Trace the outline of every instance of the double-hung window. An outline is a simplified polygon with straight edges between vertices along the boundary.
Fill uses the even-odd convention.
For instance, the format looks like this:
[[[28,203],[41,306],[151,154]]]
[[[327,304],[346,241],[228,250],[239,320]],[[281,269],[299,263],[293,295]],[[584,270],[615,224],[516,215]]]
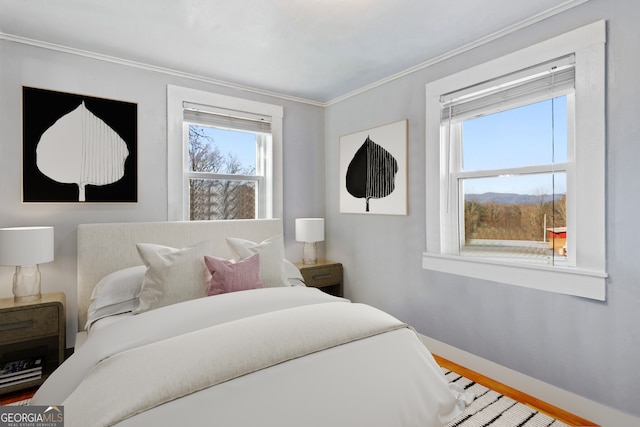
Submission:
[[[251,219],[265,217],[267,185],[266,172],[271,150],[271,117],[263,116],[183,102],[184,112],[184,144],[188,146],[188,160],[184,178],[189,187],[189,220],[228,219]]]
[[[442,137],[448,146],[447,171],[448,179],[446,191],[450,214],[447,220],[456,224],[449,227],[451,244],[461,256],[544,265],[575,265],[575,257],[567,253],[567,240],[570,246],[573,239],[567,239],[566,209],[567,187],[574,179],[573,168],[569,167],[574,143],[573,133],[567,131],[573,128],[575,57],[570,55],[519,72],[440,96]]]
[[[170,219],[185,220],[242,219],[268,218],[280,215],[282,191],[281,172],[281,141],[282,107],[183,88],[168,86],[169,135],[169,207]]]
[[[427,250],[423,258],[423,268],[552,291],[600,299],[605,297],[604,205],[604,22],[580,29],[524,50],[427,85]]]

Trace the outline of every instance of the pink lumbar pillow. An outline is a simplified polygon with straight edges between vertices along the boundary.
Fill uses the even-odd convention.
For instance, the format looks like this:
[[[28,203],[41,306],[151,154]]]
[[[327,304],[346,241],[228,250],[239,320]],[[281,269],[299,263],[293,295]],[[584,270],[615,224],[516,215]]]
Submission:
[[[205,256],[204,261],[211,274],[211,279],[207,291],[208,296],[225,293],[260,288],[264,287],[263,282],[260,276],[260,261],[259,254],[255,254],[235,263],[225,259],[212,256]]]

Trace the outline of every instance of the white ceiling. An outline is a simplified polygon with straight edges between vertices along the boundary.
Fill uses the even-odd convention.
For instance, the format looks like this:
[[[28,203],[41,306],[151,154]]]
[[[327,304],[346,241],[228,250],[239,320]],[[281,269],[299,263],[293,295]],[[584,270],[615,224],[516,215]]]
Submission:
[[[45,42],[63,49],[72,49],[200,76],[204,78],[318,103],[326,103],[427,63],[448,54],[460,51],[583,3],[588,0],[237,0],[0,0],[0,38],[31,43]]]

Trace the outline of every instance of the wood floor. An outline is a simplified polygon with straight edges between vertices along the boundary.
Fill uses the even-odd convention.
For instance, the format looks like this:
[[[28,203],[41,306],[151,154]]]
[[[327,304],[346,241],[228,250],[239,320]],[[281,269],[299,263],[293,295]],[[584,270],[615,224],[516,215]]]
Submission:
[[[0,405],[5,405],[19,401],[29,399],[34,395],[38,388],[32,388],[30,389],[23,390],[16,392],[7,394],[7,395],[0,396]]]
[[[485,386],[517,401],[535,409],[540,412],[552,417],[570,426],[599,427],[598,425],[536,398],[521,392],[512,388],[466,368],[434,354],[434,357],[439,365],[471,380],[477,383]]]

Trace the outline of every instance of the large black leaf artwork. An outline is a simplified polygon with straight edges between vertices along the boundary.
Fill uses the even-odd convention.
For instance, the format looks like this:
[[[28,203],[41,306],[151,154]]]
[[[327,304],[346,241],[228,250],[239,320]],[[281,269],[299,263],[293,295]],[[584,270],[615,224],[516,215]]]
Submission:
[[[366,140],[356,152],[347,169],[346,176],[346,189],[353,197],[365,199],[366,208],[366,212],[369,212],[369,200],[383,198],[391,194],[395,188],[395,176],[398,171],[398,164],[396,159],[385,149],[376,143],[367,136]]]
[[[137,122],[137,104],[127,102],[23,86],[23,201],[36,203],[49,202],[58,203],[65,202],[76,203],[80,202],[137,203]]]

